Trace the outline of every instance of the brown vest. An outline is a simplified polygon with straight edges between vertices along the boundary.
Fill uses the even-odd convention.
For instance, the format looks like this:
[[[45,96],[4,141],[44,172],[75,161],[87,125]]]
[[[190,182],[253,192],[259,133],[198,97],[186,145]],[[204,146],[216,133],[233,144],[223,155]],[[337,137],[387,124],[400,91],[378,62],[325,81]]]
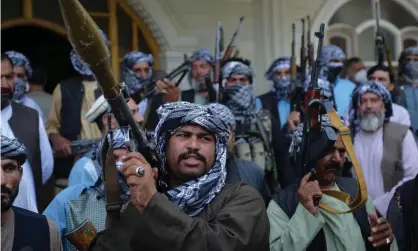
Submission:
[[[36,197],[37,197],[38,210],[40,210],[40,203],[43,197],[42,192],[43,185],[42,180],[42,171],[41,154],[40,147],[39,124],[39,115],[37,111],[33,109],[17,103],[12,102],[12,115],[8,122],[16,138],[22,142],[25,146],[27,150],[27,160],[31,167],[34,180]]]
[[[403,160],[402,156],[403,150],[403,141],[410,127],[404,125],[392,122],[384,123],[383,134],[383,153],[382,157],[381,168],[383,179],[385,192],[390,191],[404,176]]]

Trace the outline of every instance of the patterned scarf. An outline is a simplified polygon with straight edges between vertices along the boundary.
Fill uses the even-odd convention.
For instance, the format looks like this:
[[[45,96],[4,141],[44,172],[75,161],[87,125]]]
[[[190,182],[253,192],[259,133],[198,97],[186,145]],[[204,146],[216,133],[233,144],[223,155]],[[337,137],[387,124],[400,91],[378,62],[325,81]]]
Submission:
[[[206,48],[201,48],[194,52],[190,59],[191,62],[198,61],[204,61],[208,63],[213,67],[214,67],[215,59],[211,54],[210,50]],[[190,86],[197,92],[206,90],[206,86],[198,81],[192,79],[192,71],[191,69],[192,65],[190,65],[190,69],[188,74],[188,78]]]
[[[248,66],[240,62],[234,61],[230,61],[232,62],[228,62],[222,69],[222,76],[223,84],[225,84],[226,80],[232,75],[244,75],[248,77],[254,77],[254,73],[251,67]]]
[[[343,66],[343,62],[331,62],[331,60],[344,60],[346,56],[342,49],[339,47],[335,45],[327,45],[322,48],[321,59],[321,68],[322,74],[326,76],[326,79],[330,80],[335,80],[341,71]]]
[[[12,159],[17,161],[21,165],[26,162],[27,156],[27,152],[25,146],[16,139],[11,139],[5,136],[1,135],[1,159]]]
[[[26,75],[27,77],[31,77],[33,72],[29,61],[25,55],[19,52],[13,51],[8,51],[4,53],[11,59],[11,60],[14,67],[19,66],[23,66],[25,69]]]
[[[230,127],[234,132],[236,128],[236,122],[235,117],[231,110],[227,107],[224,105],[217,103],[210,103],[212,104],[208,104],[209,109],[213,110],[218,116],[221,119],[226,123],[228,127]]]
[[[123,82],[127,85],[130,94],[134,94],[135,92],[143,87],[143,82],[151,77],[152,75],[153,56],[151,54],[147,54],[137,51],[132,51],[124,56],[122,63],[122,78]],[[142,77],[137,75],[132,69],[133,66],[138,63],[142,63],[143,62],[148,62],[150,69],[150,71],[147,77]]]
[[[380,97],[383,101],[385,105],[385,121],[389,121],[390,117],[393,115],[391,95],[387,88],[381,84],[375,81],[370,81],[365,84],[358,86],[353,92],[349,110],[349,123],[355,133],[360,122],[357,116],[357,108],[361,101],[361,96],[366,93],[370,92],[375,94]]]
[[[157,149],[157,154],[161,161],[163,170],[167,171],[166,147],[169,139],[176,131],[179,127],[189,124],[194,124],[200,126],[206,130],[215,134],[216,138],[216,156],[214,165],[207,173],[197,179],[188,181],[180,186],[167,191],[168,198],[176,205],[183,210],[190,216],[195,216],[202,211],[204,207],[212,201],[225,185],[227,148],[228,133],[227,126],[217,115],[215,111],[209,106],[203,106],[186,102],[176,102],[163,105],[156,111],[161,118],[155,130],[155,137]]]
[[[252,91],[252,85],[248,84],[236,84],[224,89],[224,94],[222,102],[231,110],[237,120],[241,120],[245,124],[252,123],[253,120],[256,113],[256,98]]]
[[[290,84],[291,80],[290,77],[277,77],[273,74],[277,71],[283,69],[290,69],[291,65],[290,64],[290,57],[280,57],[273,62],[265,74],[265,78],[270,81],[273,81],[273,91],[277,93],[277,96],[278,100],[285,99],[287,98],[288,94],[291,90],[289,89],[291,88]]]
[[[404,77],[408,83],[418,83],[418,60],[414,60],[412,61],[408,61],[403,64],[403,69]],[[418,46],[410,46],[412,47],[408,47],[405,51],[405,56],[418,56]]]
[[[100,175],[96,183],[93,188],[96,190],[101,197],[105,198],[105,186],[103,174],[102,151],[103,145],[106,139],[104,138],[100,143],[95,149],[92,156],[92,159],[97,169],[102,170]],[[106,135],[106,136],[110,143],[110,136],[113,136],[112,146],[111,147],[113,150],[118,149],[125,149],[126,145],[123,133],[120,129],[116,129]],[[120,198],[123,204],[124,203],[130,200],[130,190],[125,177],[121,172],[118,172],[118,179],[120,190]],[[124,163],[117,161],[116,165],[119,170]]]
[[[84,76],[93,76],[94,78],[94,75],[90,69],[88,64],[81,59],[74,49],[72,49],[70,53],[70,59],[74,69],[80,74]],[[109,41],[105,33],[101,30],[100,30],[102,38],[107,46],[106,48],[107,50],[108,55],[109,53]]]
[[[25,75],[24,79],[19,79],[15,80],[15,86],[13,94],[13,100],[17,102],[21,102],[21,101],[27,92],[29,83],[27,78]]]

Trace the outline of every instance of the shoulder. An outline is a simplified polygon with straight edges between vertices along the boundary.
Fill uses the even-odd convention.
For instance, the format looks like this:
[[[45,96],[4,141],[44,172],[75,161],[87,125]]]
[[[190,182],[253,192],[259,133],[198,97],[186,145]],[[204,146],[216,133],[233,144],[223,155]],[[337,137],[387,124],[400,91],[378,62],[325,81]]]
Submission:
[[[228,203],[232,203],[235,205],[244,205],[250,203],[255,203],[253,204],[259,206],[264,206],[264,201],[260,194],[255,189],[248,185],[244,183],[239,182],[235,184],[226,184],[223,189],[222,189],[218,195],[218,196],[223,197],[224,197],[226,201],[224,202]]]
[[[87,189],[83,184],[78,184],[71,186],[64,189],[56,195],[51,204],[53,204],[53,202],[60,204],[65,204],[69,201],[72,200],[77,199],[82,195],[83,191]]]
[[[13,207],[13,211],[15,215],[18,215],[33,218],[41,219],[45,219],[46,217],[43,215],[30,211],[26,209],[14,206]]]
[[[30,113],[34,115],[36,114],[38,118],[39,116],[38,111],[31,107],[29,107],[25,105],[24,105],[16,102],[12,102],[12,106],[11,106],[13,110],[20,110],[22,112]],[[34,101],[33,103],[35,103]]]
[[[236,158],[235,161],[238,169],[243,168],[244,168],[249,171],[253,174],[259,176],[264,176],[264,170],[254,162],[238,158]]]
[[[276,95],[275,94],[275,93],[270,91],[268,92],[263,94],[257,97],[260,99],[270,98]]]

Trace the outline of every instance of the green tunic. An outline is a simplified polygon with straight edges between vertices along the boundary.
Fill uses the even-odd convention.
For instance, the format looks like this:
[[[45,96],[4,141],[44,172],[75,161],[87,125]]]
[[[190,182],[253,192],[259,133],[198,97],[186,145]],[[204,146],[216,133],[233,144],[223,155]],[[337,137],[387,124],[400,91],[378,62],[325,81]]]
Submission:
[[[321,209],[318,212],[315,216],[306,210],[302,204],[298,204],[295,214],[289,219],[285,212],[280,208],[276,202],[272,200],[269,205],[267,211],[270,224],[270,251],[277,251],[281,250],[292,251],[300,251],[305,250],[321,229],[323,228],[328,251],[366,251],[360,228],[352,213],[342,214],[333,214]],[[348,206],[340,201],[327,195],[323,195],[321,201],[326,204],[330,205],[334,208],[343,211],[348,210]],[[372,202],[369,196],[366,206],[367,213],[376,211]],[[391,245],[391,251],[397,251],[398,248],[395,240]],[[337,185],[334,185],[333,190],[340,190]]]

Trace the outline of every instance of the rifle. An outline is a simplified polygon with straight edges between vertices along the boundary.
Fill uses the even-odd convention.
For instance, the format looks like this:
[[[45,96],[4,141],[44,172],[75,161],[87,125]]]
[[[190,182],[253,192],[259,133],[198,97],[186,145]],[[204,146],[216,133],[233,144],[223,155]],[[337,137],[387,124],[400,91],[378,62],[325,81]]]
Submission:
[[[301,78],[302,84],[305,80],[306,78],[306,57],[305,38],[305,19],[303,18],[301,19],[302,25],[302,30],[301,41],[300,56],[301,74]]]
[[[239,21],[239,23],[233,35],[232,36],[230,41],[226,49],[222,60],[224,61],[230,58],[232,54],[233,50],[235,47],[235,41],[238,34],[242,25],[243,21],[245,17],[243,16],[242,16]]]
[[[83,154],[88,152],[94,148],[101,140],[101,138],[98,139],[82,140],[80,140],[72,141],[70,146],[72,155],[74,156]]]
[[[378,60],[378,65],[383,65],[385,60],[385,55],[386,57],[386,61],[388,66],[394,74],[395,74],[391,59],[391,56],[389,48],[382,32],[380,29],[380,0],[375,0],[375,8],[376,28],[376,34],[375,41],[376,49]]]
[[[221,54],[222,53],[224,49],[223,44],[223,30],[220,22],[218,20],[217,24],[216,31],[215,54],[214,52],[215,61],[215,65],[213,75],[213,83],[214,85],[218,84],[218,94],[217,101],[221,100],[222,84],[220,80],[220,75],[222,59]]]
[[[321,53],[322,49],[325,25],[321,23],[319,32],[315,32],[315,36],[319,39],[317,52],[318,52],[316,61],[311,74],[311,82],[305,97],[305,108],[306,106],[305,117],[303,127],[303,134],[301,150],[302,162],[301,161],[302,176],[308,171],[311,173],[311,180],[316,180],[315,173],[316,175],[315,164],[309,167],[309,163],[316,160],[315,158],[319,155],[317,151],[320,147],[322,151],[327,150],[330,144],[334,145],[336,139],[333,141],[326,138],[325,143],[326,149],[324,149],[324,145],[319,147],[319,144],[315,144],[316,148],[311,147],[314,140],[323,135],[320,135],[321,123],[319,120],[320,114],[324,112],[321,94],[321,90],[318,84],[318,80],[321,66]],[[320,197],[318,196],[314,197],[315,206],[319,205]]]
[[[127,103],[129,96],[123,84],[121,85],[116,79],[111,69],[110,60],[110,55],[107,47],[101,36],[100,31],[95,22],[78,0],[59,0],[60,7],[69,40],[77,53],[90,67],[96,78],[99,86],[104,96],[112,109],[112,112],[121,129],[126,132],[125,141],[128,143],[133,135],[137,143],[136,149],[147,159],[151,166],[159,167],[161,166],[153,150],[146,140],[145,133],[141,131],[137,124],[133,118]],[[115,222],[119,220],[120,215],[121,205],[118,182],[118,171],[114,163],[114,158],[111,149],[108,150],[104,164],[104,174],[107,204],[106,228],[111,227]],[[160,177],[157,183],[157,189],[163,192],[168,186]],[[104,149],[109,146],[109,142],[105,141]],[[160,176],[165,174],[164,170],[160,170]],[[115,186],[108,186],[111,184]]]
[[[291,53],[292,51],[291,58],[291,84],[293,87],[293,92],[297,93],[296,89],[297,81],[297,68],[296,63],[295,46],[295,32],[296,28],[295,27],[295,23],[293,23],[292,26],[292,42]],[[292,111],[296,111],[297,109],[297,102],[293,102],[292,107]]]
[[[309,72],[311,72],[312,71],[314,62],[314,50],[313,45],[311,41],[311,22],[309,14],[307,17],[308,27],[307,40],[308,50],[308,54]]]

